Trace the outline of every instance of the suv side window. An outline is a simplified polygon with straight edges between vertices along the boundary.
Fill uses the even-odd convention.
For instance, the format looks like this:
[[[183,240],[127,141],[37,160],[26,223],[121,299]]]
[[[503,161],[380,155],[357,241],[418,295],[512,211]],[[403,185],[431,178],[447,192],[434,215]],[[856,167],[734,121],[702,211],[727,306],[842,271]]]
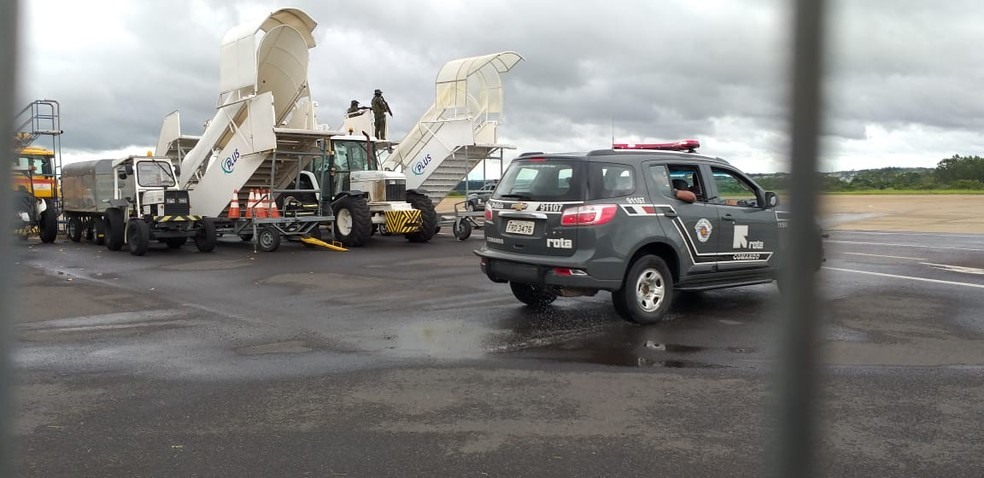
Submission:
[[[667,197],[672,198],[674,197],[670,182],[669,175],[665,166],[660,164],[655,164],[649,166],[649,173],[656,186],[659,193]]]
[[[636,188],[633,167],[618,164],[594,162],[589,166],[589,200],[595,200],[627,196],[633,194]]]
[[[742,207],[758,207],[759,201],[757,189],[749,182],[734,172],[725,169],[713,167],[712,173],[718,192],[718,197],[714,198],[713,202],[720,205]]]
[[[692,191],[696,196],[698,201],[706,201],[705,189],[701,182],[701,175],[698,166],[690,165],[668,165],[672,189]]]

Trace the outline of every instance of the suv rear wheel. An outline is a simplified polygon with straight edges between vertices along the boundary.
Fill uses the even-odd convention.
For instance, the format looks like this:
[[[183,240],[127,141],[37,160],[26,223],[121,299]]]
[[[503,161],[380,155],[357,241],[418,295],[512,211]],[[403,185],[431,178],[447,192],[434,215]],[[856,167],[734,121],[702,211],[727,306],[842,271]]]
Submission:
[[[513,282],[510,282],[510,287],[515,297],[520,301],[527,305],[538,308],[547,306],[553,302],[558,296],[556,289],[546,286],[537,285]]]
[[[612,294],[613,302],[616,310],[624,319],[641,324],[650,324],[659,322],[665,319],[666,314],[671,305],[673,294],[673,281],[668,267],[662,258],[652,255],[646,255],[637,259],[631,266],[621,289]]]

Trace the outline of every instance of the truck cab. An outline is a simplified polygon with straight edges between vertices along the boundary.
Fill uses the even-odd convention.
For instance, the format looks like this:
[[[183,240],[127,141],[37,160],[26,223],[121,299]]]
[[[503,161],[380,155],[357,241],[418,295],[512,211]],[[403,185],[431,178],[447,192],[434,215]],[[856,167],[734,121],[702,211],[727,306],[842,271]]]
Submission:
[[[114,186],[117,192],[115,200],[119,206],[132,208],[132,216],[169,216],[190,214],[188,192],[177,189],[177,179],[178,173],[169,158],[148,156],[130,156],[114,162],[113,167],[115,174]]]
[[[58,182],[56,176],[56,157],[54,151],[34,146],[25,146],[17,149],[12,168],[12,188],[18,198],[16,202],[17,212],[16,220],[21,224],[16,224],[14,228],[21,237],[25,238],[32,232],[37,231],[43,243],[51,243],[56,239],[58,230],[57,217],[57,203],[59,195]]]

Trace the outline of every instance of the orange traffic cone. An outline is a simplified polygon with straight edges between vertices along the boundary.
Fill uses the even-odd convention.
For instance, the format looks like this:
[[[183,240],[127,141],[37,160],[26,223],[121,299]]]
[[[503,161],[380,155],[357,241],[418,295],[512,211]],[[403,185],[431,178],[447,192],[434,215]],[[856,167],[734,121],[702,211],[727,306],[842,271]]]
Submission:
[[[267,197],[264,189],[259,189],[257,193],[258,205],[257,203],[256,216],[258,218],[268,218],[268,208]]]
[[[234,190],[231,202],[229,208],[228,217],[232,219],[237,219],[241,217],[241,213],[238,198],[238,190]]]
[[[268,195],[268,204],[270,208],[270,212],[269,217],[274,218],[279,218],[281,217],[279,209],[277,205],[272,196],[272,190],[268,190],[269,194]]]
[[[251,189],[250,190],[247,202],[246,213],[245,218],[253,218],[253,208],[255,207],[256,197],[255,190]]]

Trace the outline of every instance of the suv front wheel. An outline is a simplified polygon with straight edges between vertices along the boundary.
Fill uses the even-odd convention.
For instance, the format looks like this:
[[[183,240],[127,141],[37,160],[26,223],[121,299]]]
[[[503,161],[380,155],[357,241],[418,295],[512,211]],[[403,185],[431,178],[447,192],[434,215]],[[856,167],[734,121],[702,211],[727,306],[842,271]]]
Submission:
[[[652,255],[647,255],[639,258],[633,263],[626,277],[621,289],[612,294],[613,303],[617,312],[624,318],[635,323],[650,324],[662,321],[670,307],[673,295],[673,280],[668,267],[662,258]]]
[[[552,287],[514,282],[510,282],[510,287],[514,295],[517,299],[525,304],[535,308],[545,307],[553,302],[558,296],[556,289]]]

